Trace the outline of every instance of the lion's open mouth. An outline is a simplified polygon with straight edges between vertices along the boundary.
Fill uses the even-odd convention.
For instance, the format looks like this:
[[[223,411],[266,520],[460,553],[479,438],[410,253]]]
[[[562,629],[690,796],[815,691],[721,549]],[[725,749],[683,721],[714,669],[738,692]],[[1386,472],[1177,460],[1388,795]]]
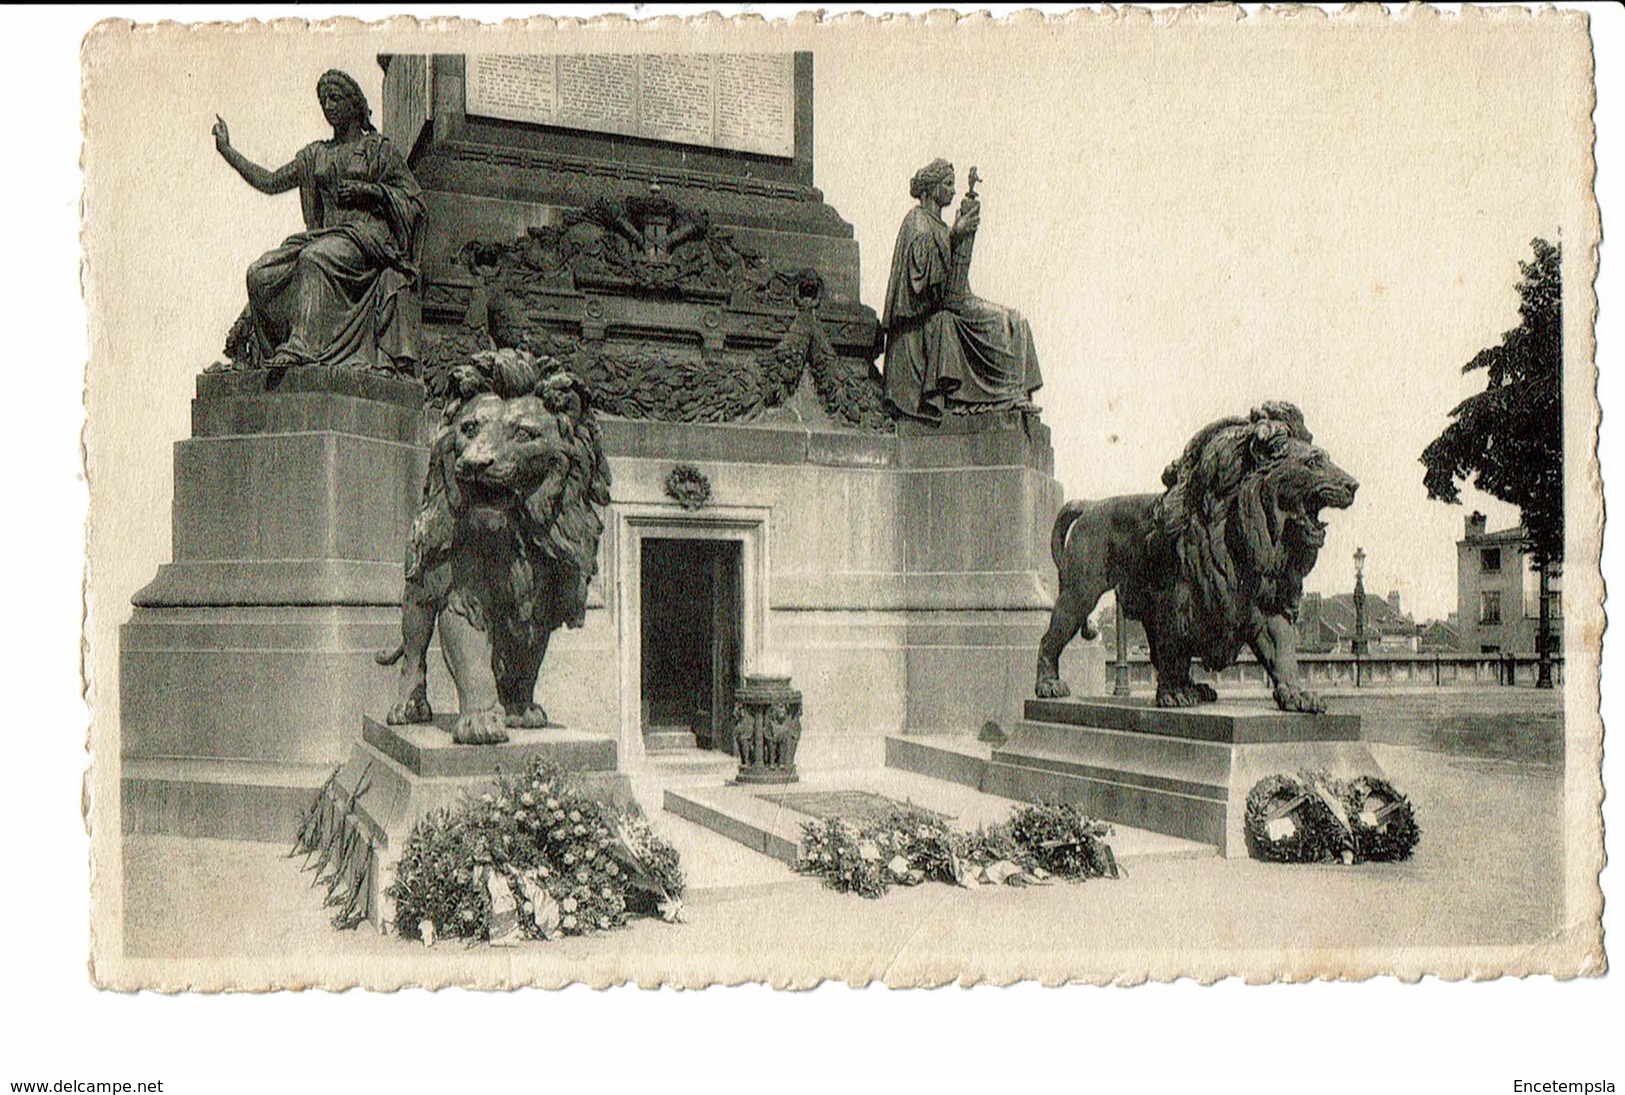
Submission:
[[[505,485],[478,478],[460,478],[458,482],[466,507],[495,508],[499,509],[509,507],[513,504],[514,496],[511,490]]]
[[[1327,524],[1318,517],[1318,508],[1305,510],[1292,524],[1296,527],[1298,541],[1305,545],[1318,548],[1324,544],[1327,533]]]
[[[1328,483],[1317,487],[1305,501],[1302,511],[1302,516],[1306,539],[1323,544],[1328,524],[1321,518],[1321,511],[1325,508],[1346,509],[1353,503],[1354,491],[1343,484]]]

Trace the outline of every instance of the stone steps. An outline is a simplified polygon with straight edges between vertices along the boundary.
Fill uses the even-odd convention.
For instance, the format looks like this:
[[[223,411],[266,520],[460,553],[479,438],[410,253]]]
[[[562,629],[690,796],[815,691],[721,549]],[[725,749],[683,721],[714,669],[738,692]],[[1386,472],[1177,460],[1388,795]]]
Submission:
[[[122,767],[121,828],[125,834],[159,833],[191,837],[226,838],[292,846],[299,821],[334,768],[328,765],[188,757],[123,758]]]
[[[946,735],[933,735],[920,737],[887,737],[885,741],[885,763],[888,768],[911,772],[981,790],[993,746],[972,738]]]
[[[730,755],[718,751],[695,748],[647,755],[645,766],[665,781],[703,779],[719,782],[725,782],[734,776],[738,768],[738,761]]]
[[[969,829],[1005,821],[1019,802],[947,780],[895,767],[808,775],[795,784],[777,788],[757,788],[737,785],[666,787],[663,798],[664,810],[725,836],[757,852],[792,866],[797,860],[803,825],[815,818],[767,799],[763,795],[815,791],[859,790],[882,795],[900,802],[919,806],[945,816],[956,828]],[[1154,859],[1210,857],[1215,853],[1213,846],[1119,825],[1110,843],[1119,862],[1130,864]],[[935,748],[925,739],[894,739],[922,745],[910,756],[923,761],[954,752],[952,748]]]
[[[970,787],[1016,801],[1087,803],[1086,811],[1116,824],[1157,831],[1206,846],[1210,855],[1219,847],[1220,832],[1200,825],[1170,825],[1159,814],[1186,814],[1206,803],[1222,803],[1221,788],[1175,787],[1149,788],[1131,776],[1123,780],[1124,773],[1088,768],[1063,754],[1032,750],[1014,752],[961,738],[888,738],[887,766]]]
[[[784,816],[792,812],[765,803],[741,788],[725,787],[669,787],[664,791],[662,805],[666,811],[734,841],[751,850],[791,866],[795,865],[799,844],[800,830],[796,820],[812,820],[802,815]]]
[[[887,739],[887,764],[1015,800],[1067,802],[1117,825],[1145,829],[1213,847],[1228,858],[1247,855],[1242,828],[1247,793],[1265,776],[1319,768],[1343,775],[1381,774],[1381,768],[1361,738],[1358,716],[1284,714],[1265,704],[1228,702],[1191,709],[1159,709],[1142,701],[1029,700],[1007,743],[995,748],[963,739]]]
[[[687,727],[671,726],[652,726],[646,728],[643,733],[645,753],[659,755],[673,753],[691,752],[698,750],[698,741],[693,731]]]

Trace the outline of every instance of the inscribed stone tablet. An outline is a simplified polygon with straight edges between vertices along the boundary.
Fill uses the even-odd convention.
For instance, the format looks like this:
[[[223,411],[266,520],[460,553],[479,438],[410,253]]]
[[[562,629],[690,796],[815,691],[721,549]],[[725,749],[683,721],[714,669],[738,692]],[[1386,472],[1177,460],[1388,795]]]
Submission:
[[[785,157],[794,155],[793,54],[469,55],[467,67],[467,112],[472,115]]]

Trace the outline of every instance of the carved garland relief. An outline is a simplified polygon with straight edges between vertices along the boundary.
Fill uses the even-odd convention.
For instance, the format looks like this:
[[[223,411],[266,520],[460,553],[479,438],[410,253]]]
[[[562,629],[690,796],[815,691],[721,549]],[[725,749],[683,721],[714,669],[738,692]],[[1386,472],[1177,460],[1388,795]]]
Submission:
[[[791,398],[808,370],[827,414],[847,426],[880,431],[893,428],[872,359],[878,347],[873,323],[836,322],[843,352],[838,352],[819,313],[825,303],[823,278],[814,270],[776,271],[759,255],[742,247],[705,215],[657,195],[613,201],[600,199],[556,226],[536,227],[511,243],[474,239],[463,246],[459,258],[471,277],[468,287],[434,284],[426,297],[430,313],[453,314],[461,302],[462,324],[430,330],[424,370],[431,401],[442,400],[451,367],[475,349],[515,346],[562,359],[591,385],[602,411],[624,417],[690,422],[724,422],[748,419]],[[650,300],[660,302],[656,320],[647,311]],[[616,324],[633,332],[610,337]]]

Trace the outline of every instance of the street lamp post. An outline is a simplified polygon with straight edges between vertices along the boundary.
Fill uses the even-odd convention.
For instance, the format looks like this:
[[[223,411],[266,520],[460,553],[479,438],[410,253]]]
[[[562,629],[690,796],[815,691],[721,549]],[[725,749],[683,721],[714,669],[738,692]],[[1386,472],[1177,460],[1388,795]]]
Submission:
[[[1366,629],[1366,596],[1363,578],[1363,572],[1366,556],[1363,548],[1357,547],[1353,556],[1356,572],[1353,600],[1355,616],[1355,630],[1351,645],[1355,663],[1355,686],[1359,688],[1361,681],[1361,660],[1368,652],[1368,643]]]
[[[1535,687],[1539,689],[1554,689],[1554,682],[1552,664],[1552,618],[1551,609],[1550,562],[1543,555],[1535,557],[1534,564],[1538,570],[1539,581],[1538,588],[1539,603],[1538,612],[1538,628],[1536,638],[1538,672]]]
[[[1120,601],[1114,608],[1115,616],[1115,655],[1116,659],[1114,676],[1113,695],[1119,697],[1128,697],[1131,693],[1130,672],[1128,662],[1127,631],[1127,619],[1122,611]]]

